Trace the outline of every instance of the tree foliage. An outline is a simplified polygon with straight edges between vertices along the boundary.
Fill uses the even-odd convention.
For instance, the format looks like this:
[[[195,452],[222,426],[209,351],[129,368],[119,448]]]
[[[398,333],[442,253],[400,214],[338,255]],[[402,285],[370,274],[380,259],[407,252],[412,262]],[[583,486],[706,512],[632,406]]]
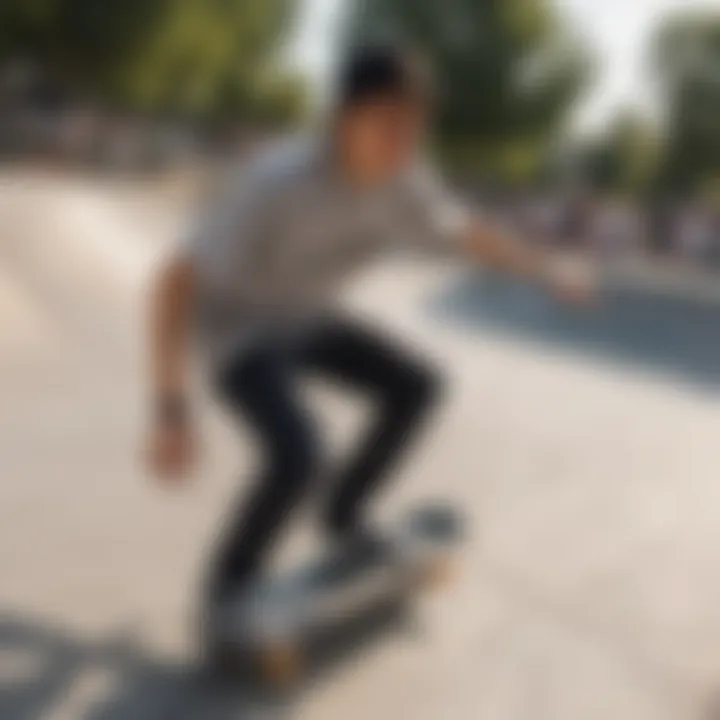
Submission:
[[[636,193],[644,191],[649,187],[657,168],[659,150],[656,130],[645,118],[632,111],[623,111],[612,121],[607,129],[598,137],[587,143],[580,154],[581,173],[593,188],[607,192]]]
[[[242,112],[296,110],[297,103],[288,102],[300,93],[299,84],[281,73],[275,62],[294,14],[294,0],[68,0],[3,0],[0,12],[0,60],[19,57],[32,62],[59,83],[76,91],[133,109],[207,116]],[[275,109],[261,108],[264,101],[280,101]],[[278,87],[286,89],[278,95]]]
[[[673,17],[662,26],[655,39],[653,47],[653,64],[660,87],[667,132],[663,164],[659,180],[664,186],[677,191],[691,192],[720,177],[720,13],[693,13]]]

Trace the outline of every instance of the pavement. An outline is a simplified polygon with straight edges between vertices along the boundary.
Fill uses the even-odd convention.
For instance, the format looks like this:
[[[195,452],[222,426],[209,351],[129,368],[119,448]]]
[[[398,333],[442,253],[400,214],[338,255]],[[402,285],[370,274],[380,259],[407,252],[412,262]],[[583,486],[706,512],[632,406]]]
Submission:
[[[193,670],[192,607],[204,560],[254,458],[248,438],[208,401],[202,405],[204,460],[193,483],[173,491],[157,487],[144,473],[139,459],[144,419],[143,305],[148,276],[181,227],[184,209],[144,188],[7,171],[0,178],[0,714],[2,720],[228,720],[236,718],[490,720],[711,720],[720,690],[720,493],[717,430],[720,424],[720,304],[609,283],[607,303],[584,314],[563,309],[533,292],[460,267],[400,259],[371,270],[349,290],[345,303],[381,323],[444,368],[450,382],[446,403],[376,510],[385,519],[426,498],[449,498],[463,508],[472,527],[454,582],[422,603],[417,631],[385,637],[301,693],[280,703],[211,683]],[[365,414],[352,400],[319,386],[310,395],[334,445],[351,441]],[[278,563],[297,563],[316,543],[310,506],[287,535]]]

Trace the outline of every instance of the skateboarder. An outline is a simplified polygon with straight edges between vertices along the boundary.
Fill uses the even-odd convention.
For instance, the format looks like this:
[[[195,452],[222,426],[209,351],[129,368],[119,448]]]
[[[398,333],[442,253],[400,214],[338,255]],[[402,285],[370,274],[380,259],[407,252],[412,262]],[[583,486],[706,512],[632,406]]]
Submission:
[[[153,412],[148,454],[152,472],[171,483],[183,477],[195,459],[195,420],[188,394],[187,372],[191,332],[208,359],[209,374],[223,403],[252,427],[263,454],[262,465],[223,537],[210,582],[211,597],[218,602],[238,591],[261,569],[287,517],[323,464],[322,437],[298,390],[299,378],[310,373],[333,379],[371,399],[376,410],[371,428],[332,478],[333,493],[323,516],[331,541],[348,542],[362,533],[368,504],[437,400],[439,380],[430,365],[375,329],[344,317],[334,305],[338,289],[350,274],[382,254],[402,247],[424,251],[456,253],[535,283],[568,300],[583,300],[589,291],[585,280],[562,270],[543,250],[514,240],[453,198],[417,157],[432,110],[433,92],[428,74],[415,57],[391,46],[356,49],[340,74],[334,106],[324,137],[286,142],[242,163],[200,218],[173,259],[158,273],[151,311],[152,400]]]

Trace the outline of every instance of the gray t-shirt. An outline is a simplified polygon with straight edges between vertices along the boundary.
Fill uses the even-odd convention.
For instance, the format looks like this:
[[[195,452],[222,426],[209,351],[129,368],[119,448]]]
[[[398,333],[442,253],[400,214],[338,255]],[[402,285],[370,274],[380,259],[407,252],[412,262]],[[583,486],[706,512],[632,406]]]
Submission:
[[[275,326],[293,328],[331,310],[340,289],[353,273],[385,253],[403,248],[434,252],[452,250],[468,221],[468,213],[444,189],[429,170],[414,166],[383,187],[364,192],[352,187],[337,172],[324,148],[314,140],[296,139],[283,142],[243,163],[231,173],[221,192],[198,215],[181,249],[194,265],[199,279],[199,327],[202,345],[217,362],[242,346],[253,334]]]

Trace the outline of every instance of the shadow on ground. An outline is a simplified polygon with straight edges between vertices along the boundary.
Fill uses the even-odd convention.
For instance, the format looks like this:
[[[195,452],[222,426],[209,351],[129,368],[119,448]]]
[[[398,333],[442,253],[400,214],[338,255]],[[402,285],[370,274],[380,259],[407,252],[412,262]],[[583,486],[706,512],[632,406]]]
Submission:
[[[317,655],[308,665],[299,681],[283,691],[273,691],[252,680],[254,673],[240,663],[226,659],[221,669],[187,665],[152,656],[128,636],[90,641],[81,639],[70,633],[19,617],[0,617],[0,719],[5,720],[184,720],[282,720],[292,716],[297,703],[309,686],[330,678],[377,642],[405,632],[410,626],[404,602],[378,605],[335,626],[331,624],[320,638]]]
[[[124,638],[90,642],[77,639],[67,633],[15,617],[0,617],[0,717],[4,720],[38,720],[45,718],[79,720],[274,720],[287,717],[290,708],[286,701],[257,696],[220,678],[215,678],[199,669],[156,659],[138,649],[131,640]]]
[[[602,302],[588,309],[567,308],[534,290],[494,276],[474,274],[463,278],[430,299],[429,310],[434,317],[471,330],[485,332],[489,330],[549,345],[586,353],[607,361],[621,363],[647,372],[660,373],[676,381],[715,393],[720,391],[720,306],[709,302],[616,286],[607,287]]]

